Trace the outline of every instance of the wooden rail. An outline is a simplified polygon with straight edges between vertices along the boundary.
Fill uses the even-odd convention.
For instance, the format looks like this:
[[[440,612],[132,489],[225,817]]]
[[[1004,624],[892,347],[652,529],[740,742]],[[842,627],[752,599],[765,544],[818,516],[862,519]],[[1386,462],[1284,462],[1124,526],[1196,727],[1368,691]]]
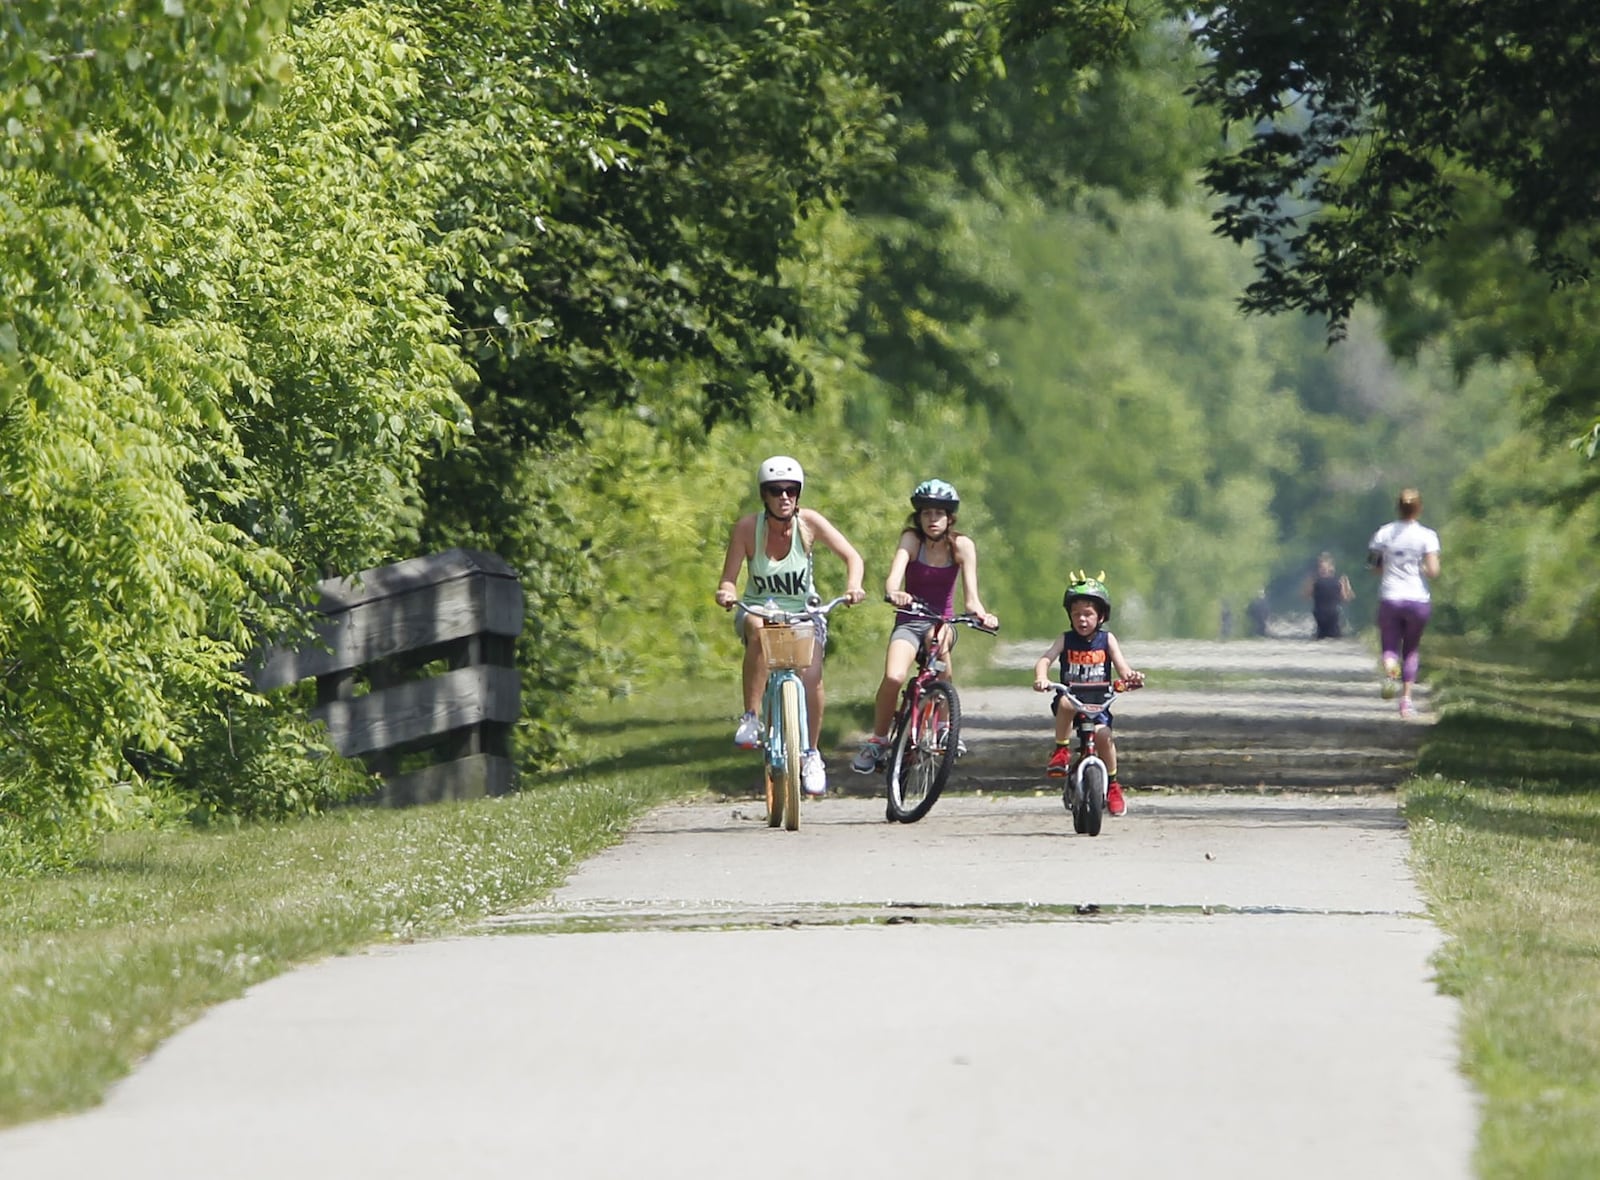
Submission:
[[[262,692],[315,677],[318,701],[311,714],[326,724],[338,752],[360,758],[384,779],[378,801],[391,806],[503,794],[515,784],[508,736],[520,713],[520,681],[514,665],[514,644],[523,624],[523,596],[515,570],[493,553],[458,548],[320,583],[315,641],[300,648],[269,648],[250,670],[253,684]]]

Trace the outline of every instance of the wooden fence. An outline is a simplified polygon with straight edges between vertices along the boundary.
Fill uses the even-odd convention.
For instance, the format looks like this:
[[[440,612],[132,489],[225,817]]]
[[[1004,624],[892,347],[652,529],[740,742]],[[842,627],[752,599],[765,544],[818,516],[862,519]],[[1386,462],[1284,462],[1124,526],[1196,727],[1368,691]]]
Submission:
[[[520,714],[520,682],[514,663],[515,640],[523,626],[523,598],[516,572],[498,556],[477,550],[453,549],[320,583],[316,641],[296,649],[270,648],[251,669],[252,682],[263,691],[315,677],[318,697],[312,715],[325,722],[338,752],[361,759],[384,779],[378,801],[391,806],[502,794],[515,784],[509,745],[510,730]]]

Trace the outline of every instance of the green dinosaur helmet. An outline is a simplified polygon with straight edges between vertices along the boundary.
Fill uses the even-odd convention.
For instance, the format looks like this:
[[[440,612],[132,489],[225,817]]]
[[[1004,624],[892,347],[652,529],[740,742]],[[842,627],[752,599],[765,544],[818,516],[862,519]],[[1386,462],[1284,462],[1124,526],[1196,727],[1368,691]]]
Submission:
[[[1079,570],[1072,578],[1064,594],[1063,601],[1063,608],[1069,611],[1074,601],[1080,599],[1087,599],[1097,604],[1102,624],[1110,620],[1112,613],[1112,604],[1109,592],[1100,578],[1090,577]]]

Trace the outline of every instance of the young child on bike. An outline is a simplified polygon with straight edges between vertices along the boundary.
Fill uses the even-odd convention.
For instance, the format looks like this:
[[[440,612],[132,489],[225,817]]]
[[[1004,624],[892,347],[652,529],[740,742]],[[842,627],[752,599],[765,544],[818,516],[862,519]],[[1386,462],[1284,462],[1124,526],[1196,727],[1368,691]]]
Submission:
[[[985,611],[979,595],[976,546],[970,537],[955,530],[960,503],[956,488],[944,480],[930,479],[918,484],[909,496],[913,509],[900,536],[885,582],[885,597],[899,607],[908,607],[915,598],[945,617],[953,614],[956,582],[961,581],[965,610],[982,618],[986,628],[998,628],[998,619]],[[852,761],[851,768],[858,773],[871,774],[888,755],[888,733],[900,692],[924,637],[939,624],[902,611],[897,613],[886,651],[884,673],[876,694],[873,732]],[[949,656],[947,651],[944,678],[949,678]]]
[[[846,598],[852,605],[863,600],[864,565],[860,554],[824,515],[798,504],[805,480],[802,466],[792,457],[779,455],[764,460],[757,469],[757,482],[763,510],[739,518],[731,532],[715,600],[722,608],[735,611],[734,628],[745,648],[742,669],[744,712],[737,726],[734,742],[739,748],[756,749],[762,740],[757,712],[769,673],[760,641],[752,641],[763,622],[744,611],[736,584],[741,565],[749,567],[742,601],[759,605],[771,600],[784,610],[800,612],[815,593],[812,549],[819,540],[846,563]],[[820,795],[826,791],[826,769],[818,747],[825,698],[821,674],[828,632],[824,620],[818,620],[812,667],[800,671],[806,694],[808,724],[807,747],[802,756],[802,785],[807,794]]]
[[[1080,701],[1091,705],[1103,702],[1116,678],[1135,688],[1145,679],[1128,664],[1114,635],[1106,628],[1113,610],[1108,590],[1100,579],[1087,577],[1080,571],[1066,589],[1062,603],[1072,623],[1037,660],[1034,671],[1034,690],[1040,692],[1050,691],[1050,663],[1060,659],[1060,682],[1066,684]],[[1109,781],[1106,804],[1111,816],[1125,815],[1126,804],[1117,775],[1117,761],[1110,710],[1104,708],[1092,716],[1096,729],[1096,751],[1105,764]],[[1062,708],[1062,697],[1053,696],[1050,709],[1055,716],[1055,747],[1046,767],[1049,777],[1065,777],[1070,771],[1074,713],[1070,706]]]

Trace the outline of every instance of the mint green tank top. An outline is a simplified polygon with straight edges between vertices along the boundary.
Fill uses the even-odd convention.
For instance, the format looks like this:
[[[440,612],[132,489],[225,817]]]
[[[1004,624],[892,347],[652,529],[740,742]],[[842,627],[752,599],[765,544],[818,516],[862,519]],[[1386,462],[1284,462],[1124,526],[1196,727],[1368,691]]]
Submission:
[[[748,576],[741,601],[748,604],[763,604],[771,599],[783,610],[796,611],[804,609],[807,598],[813,594],[813,567],[811,557],[804,545],[801,522],[796,517],[789,554],[779,561],[766,556],[767,517],[764,511],[757,519],[754,553],[748,561]]]

